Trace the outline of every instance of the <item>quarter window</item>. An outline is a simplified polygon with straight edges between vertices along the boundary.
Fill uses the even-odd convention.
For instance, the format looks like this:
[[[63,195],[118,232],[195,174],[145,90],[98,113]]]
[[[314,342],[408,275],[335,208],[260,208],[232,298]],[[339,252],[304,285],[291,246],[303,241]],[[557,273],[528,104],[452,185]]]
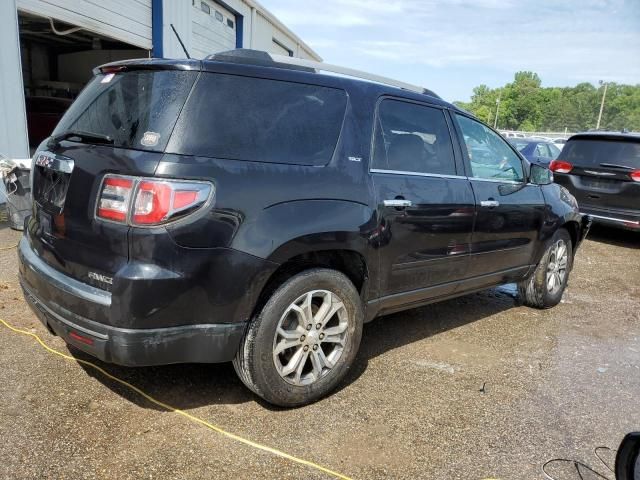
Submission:
[[[332,159],[341,130],[347,102],[347,96],[344,90],[314,85],[222,74],[202,73],[181,113],[166,151],[186,155],[250,161],[315,166],[324,166]]]
[[[385,99],[379,104],[375,140],[375,146],[372,167],[378,169],[428,174],[455,175],[456,173],[452,142],[446,120],[442,110],[411,103],[389,99]]]
[[[456,115],[461,129],[469,158],[473,177],[478,178],[521,182],[524,178],[522,162],[516,154],[500,136],[481,123],[461,115]]]

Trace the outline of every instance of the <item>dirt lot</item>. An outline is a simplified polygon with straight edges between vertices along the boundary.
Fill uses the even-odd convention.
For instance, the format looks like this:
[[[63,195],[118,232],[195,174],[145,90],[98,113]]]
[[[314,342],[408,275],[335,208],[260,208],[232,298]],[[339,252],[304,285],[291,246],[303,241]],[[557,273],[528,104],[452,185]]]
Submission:
[[[553,310],[537,311],[518,306],[511,288],[501,288],[377,320],[365,327],[362,349],[354,369],[337,393],[318,403],[296,410],[274,409],[256,399],[237,381],[231,365],[188,365],[157,368],[129,369],[100,364],[108,371],[158,398],[231,432],[319,464],[353,478],[544,479],[541,468],[549,459],[578,459],[612,478],[593,452],[596,446],[616,447],[625,432],[640,429],[640,236],[598,229],[580,250],[564,302]],[[0,478],[182,478],[330,478],[317,471],[243,445],[154,405],[86,366],[50,354],[30,338],[0,327]],[[0,318],[39,335],[52,347],[80,358],[88,358],[47,333],[23,301],[17,279],[17,256],[14,251],[0,251]],[[20,235],[4,226],[0,224],[0,248],[16,243]],[[557,461],[548,466],[558,480],[579,478]],[[610,463],[613,453],[604,451],[601,456]]]

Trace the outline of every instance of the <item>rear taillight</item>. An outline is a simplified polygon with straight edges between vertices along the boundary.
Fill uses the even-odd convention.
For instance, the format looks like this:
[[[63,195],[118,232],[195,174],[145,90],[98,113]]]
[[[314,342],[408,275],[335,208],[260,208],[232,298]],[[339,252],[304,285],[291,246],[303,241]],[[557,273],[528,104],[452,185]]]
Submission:
[[[568,162],[560,160],[553,160],[550,162],[549,169],[552,171],[558,173],[569,173],[573,170],[573,165]]]
[[[630,175],[631,179],[636,182],[640,182],[640,170],[636,170],[630,173]]]
[[[129,178],[112,176],[107,176],[104,180],[100,194],[97,212],[97,216],[104,219],[120,222],[126,222],[132,192],[134,185],[134,180]]]
[[[142,178],[106,175],[98,202],[97,217],[117,222],[140,226],[158,225],[180,218],[197,210],[207,202],[213,191],[213,185],[207,182],[199,182],[168,180],[155,180]]]

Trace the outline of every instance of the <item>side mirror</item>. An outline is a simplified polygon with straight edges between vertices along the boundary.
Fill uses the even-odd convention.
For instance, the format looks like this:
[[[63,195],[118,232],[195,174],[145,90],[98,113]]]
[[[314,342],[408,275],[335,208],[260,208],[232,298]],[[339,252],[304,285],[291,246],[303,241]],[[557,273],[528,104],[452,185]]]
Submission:
[[[621,443],[616,456],[615,467],[616,480],[635,480],[640,479],[640,432],[636,432],[627,434]]]
[[[554,182],[553,173],[549,169],[538,164],[532,163],[530,171],[530,179],[531,183],[538,185],[548,185]]]

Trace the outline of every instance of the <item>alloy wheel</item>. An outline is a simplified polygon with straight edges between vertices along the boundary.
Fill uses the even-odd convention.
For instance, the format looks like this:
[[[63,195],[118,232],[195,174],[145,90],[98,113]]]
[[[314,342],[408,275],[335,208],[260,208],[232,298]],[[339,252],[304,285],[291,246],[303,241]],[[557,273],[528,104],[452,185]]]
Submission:
[[[566,243],[562,240],[558,240],[552,247],[547,268],[547,272],[546,279],[547,289],[550,294],[555,295],[563,286],[567,274],[568,258],[568,251]]]
[[[313,290],[302,295],[289,305],[278,322],[273,343],[273,361],[280,376],[289,383],[298,386],[313,384],[324,376],[335,366],[342,355],[348,334],[349,318],[347,310],[343,302],[336,294],[326,290]]]

